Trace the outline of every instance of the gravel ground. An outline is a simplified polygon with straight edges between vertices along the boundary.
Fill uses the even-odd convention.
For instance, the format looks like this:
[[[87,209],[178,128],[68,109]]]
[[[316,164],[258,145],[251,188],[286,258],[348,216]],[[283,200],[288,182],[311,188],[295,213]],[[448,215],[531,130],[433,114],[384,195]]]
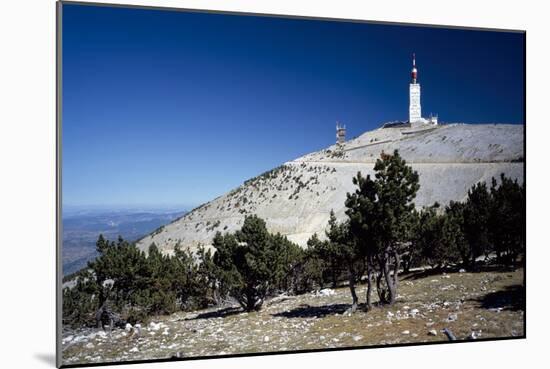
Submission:
[[[313,292],[298,296],[279,296],[267,302],[261,312],[244,313],[238,307],[214,308],[192,312],[184,312],[153,318],[150,323],[140,328],[116,329],[110,333],[95,329],[66,330],[63,336],[63,363],[71,364],[125,361],[179,357],[191,357],[295,350],[428,342],[449,340],[443,330],[448,329],[460,340],[524,336],[524,305],[523,269],[509,272],[449,273],[430,276],[428,272],[402,277],[396,304],[390,307],[376,307],[367,313],[362,307],[352,315],[347,313],[350,301],[349,288],[343,287]],[[358,291],[364,303],[365,286],[361,285]]]

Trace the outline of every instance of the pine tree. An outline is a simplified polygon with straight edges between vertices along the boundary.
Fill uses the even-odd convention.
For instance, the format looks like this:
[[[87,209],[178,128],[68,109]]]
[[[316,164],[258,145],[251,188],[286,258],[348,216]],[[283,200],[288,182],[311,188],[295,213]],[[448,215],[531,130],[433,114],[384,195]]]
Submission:
[[[491,250],[489,235],[489,220],[491,208],[491,197],[485,182],[480,182],[472,187],[468,192],[467,199],[463,209],[463,218],[464,234],[469,247],[468,253],[466,259],[466,266],[474,268],[477,258],[483,255],[487,255]]]
[[[524,254],[525,244],[525,229],[526,225],[525,210],[525,186],[520,184],[515,180],[508,178],[501,174],[500,181],[500,185],[497,185],[497,180],[493,177],[490,191],[492,203],[490,211],[489,222],[489,236],[493,249],[497,256],[497,260],[502,264],[514,265],[519,255]]]
[[[326,255],[328,241],[321,241],[315,232],[308,240],[302,266],[302,271],[300,287],[300,292],[304,292],[312,289],[316,286],[322,289],[325,285],[326,275],[330,268],[328,258]]]
[[[469,264],[471,259],[470,254],[471,256],[470,246],[466,238],[464,215],[465,203],[452,201],[445,207],[446,226],[448,243],[451,244],[456,253],[462,261],[462,264],[467,267]]]
[[[357,248],[357,244],[351,234],[350,221],[338,223],[333,211],[331,211],[329,221],[328,227],[326,234],[329,240],[327,247],[327,254],[339,263],[346,265],[348,272],[348,284],[352,298],[351,312],[355,311],[358,305],[358,298],[355,287],[364,272],[358,267],[362,265],[361,260],[360,253]]]
[[[376,271],[376,284],[380,302],[394,304],[397,292],[398,273],[400,262],[400,254],[403,250],[405,244],[409,241],[414,220],[414,205],[413,201],[419,188],[419,176],[400,156],[396,149],[392,155],[382,153],[381,158],[375,163],[375,180],[371,180],[370,176],[362,177],[360,171],[352,182],[358,187],[353,194],[347,194],[346,206],[349,219],[349,227],[359,253],[367,259],[367,306],[370,306],[370,296],[373,275]]]
[[[247,311],[259,310],[275,280],[275,273],[278,268],[277,264],[279,260],[276,254],[275,244],[268,233],[265,222],[255,215],[245,217],[242,228],[233,234],[222,235],[218,232],[214,237],[213,244],[217,251],[214,257],[214,262],[218,268],[220,281],[224,289],[239,302],[242,307]]]
[[[439,204],[435,203],[433,206],[423,209],[419,214],[413,230],[411,244],[412,252],[417,254],[422,262],[426,263],[430,266],[439,268],[455,262],[459,259],[460,254],[458,248],[457,239],[460,235],[458,225],[451,221],[451,218],[445,214],[438,214]]]

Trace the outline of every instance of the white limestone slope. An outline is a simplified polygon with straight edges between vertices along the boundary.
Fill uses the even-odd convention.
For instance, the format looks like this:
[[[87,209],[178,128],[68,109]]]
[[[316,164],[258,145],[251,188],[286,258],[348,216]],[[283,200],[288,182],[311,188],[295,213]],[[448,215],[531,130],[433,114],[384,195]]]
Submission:
[[[416,207],[428,206],[436,202],[445,204],[452,200],[463,200],[472,184],[482,181],[489,181],[502,173],[523,182],[524,164],[523,159],[524,127],[520,125],[483,125],[451,124],[436,126],[389,128],[373,130],[345,143],[341,150],[334,146],[298,158],[248,181],[239,187],[195,209],[188,214],[139,241],[138,246],[145,251],[153,241],[165,252],[169,253],[178,242],[184,247],[195,248],[198,244],[209,245],[216,231],[231,232],[241,227],[245,214],[256,214],[265,219],[270,231],[282,233],[301,246],[305,246],[308,238],[315,233],[323,237],[331,208],[341,220],[345,217],[344,201],[347,193],[353,191],[352,177],[360,170],[364,175],[373,173],[374,163],[382,151],[389,153],[396,149],[420,175],[420,189],[415,200]]]

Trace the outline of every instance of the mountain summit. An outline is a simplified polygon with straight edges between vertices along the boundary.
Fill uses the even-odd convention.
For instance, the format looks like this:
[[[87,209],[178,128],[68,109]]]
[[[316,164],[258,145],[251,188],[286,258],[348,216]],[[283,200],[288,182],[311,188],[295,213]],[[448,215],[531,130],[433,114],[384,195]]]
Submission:
[[[477,182],[490,182],[492,177],[498,178],[502,173],[523,183],[524,163],[524,126],[503,124],[458,124],[411,126],[397,124],[367,132],[354,139],[305,155],[246,181],[239,187],[199,207],[138,241],[137,246],[145,251],[153,241],[163,252],[170,253],[176,244],[193,249],[200,244],[209,245],[216,232],[234,232],[242,226],[245,215],[256,214],[265,220],[270,232],[279,232],[303,247],[311,236],[316,232],[322,239],[332,208],[339,219],[344,219],[346,193],[354,191],[352,179],[360,170],[364,175],[373,174],[374,163],[382,152],[391,153],[397,149],[402,157],[420,174],[420,188],[414,203],[418,208],[436,203],[445,204],[452,200],[459,201],[465,199],[468,189]]]

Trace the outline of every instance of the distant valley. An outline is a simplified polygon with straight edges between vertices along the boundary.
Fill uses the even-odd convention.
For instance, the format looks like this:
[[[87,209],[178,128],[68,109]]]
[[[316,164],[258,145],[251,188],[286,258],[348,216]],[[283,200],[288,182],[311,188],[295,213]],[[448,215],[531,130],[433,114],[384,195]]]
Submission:
[[[95,244],[100,233],[108,239],[115,240],[120,236],[127,240],[135,241],[164,225],[172,222],[186,213],[185,211],[135,210],[82,210],[76,211],[72,210],[63,215],[63,238],[62,253],[63,275],[67,275],[77,271],[87,265],[88,261],[92,260],[97,256]]]

